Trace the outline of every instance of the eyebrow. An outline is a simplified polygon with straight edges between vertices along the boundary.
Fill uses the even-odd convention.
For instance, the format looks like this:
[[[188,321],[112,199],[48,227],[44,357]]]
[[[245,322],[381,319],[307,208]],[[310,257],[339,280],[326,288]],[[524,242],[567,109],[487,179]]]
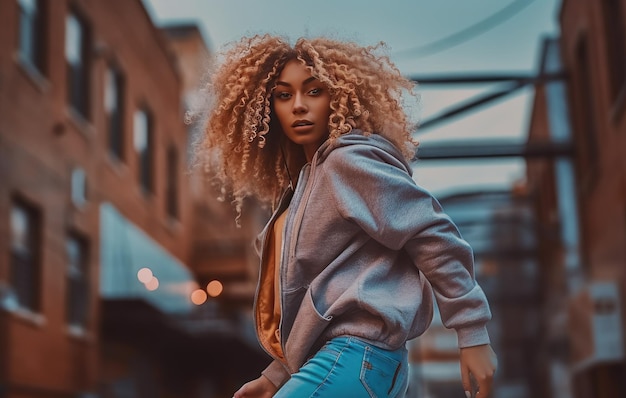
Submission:
[[[313,76],[306,79],[302,82],[302,85],[306,85],[311,82],[318,79],[314,78]],[[291,87],[291,84],[281,81],[277,81],[276,83],[277,87],[279,85],[284,86]]]

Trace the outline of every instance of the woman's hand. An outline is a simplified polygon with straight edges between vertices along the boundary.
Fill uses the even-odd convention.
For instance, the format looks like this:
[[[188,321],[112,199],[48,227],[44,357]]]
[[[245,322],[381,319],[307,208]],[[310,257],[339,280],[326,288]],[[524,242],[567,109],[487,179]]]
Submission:
[[[260,377],[245,384],[237,391],[234,393],[233,398],[270,398],[277,392],[277,388],[269,379],[262,375]]]
[[[497,357],[489,344],[463,348],[460,349],[460,363],[461,367],[462,383],[467,396],[469,398],[474,396],[474,388],[472,385],[472,379],[477,383],[477,389],[476,398],[486,398],[490,396],[494,376],[497,366]]]

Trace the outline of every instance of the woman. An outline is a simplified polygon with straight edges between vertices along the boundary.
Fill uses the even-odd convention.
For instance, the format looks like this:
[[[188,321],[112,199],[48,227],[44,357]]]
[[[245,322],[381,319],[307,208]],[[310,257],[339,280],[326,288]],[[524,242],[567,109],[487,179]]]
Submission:
[[[234,397],[402,397],[407,388],[408,376],[406,341],[422,334],[430,324],[435,296],[445,325],[457,331],[460,352],[462,383],[468,396],[473,395],[473,378],[480,398],[489,396],[496,363],[485,326],[491,316],[485,295],[474,279],[472,251],[432,195],[414,183],[409,162],[416,148],[410,136],[414,129],[401,103],[413,93],[413,84],[401,75],[386,56],[377,55],[381,46],[369,47],[326,39],[300,39],[293,47],[285,39],[266,35],[243,39],[231,49],[211,80],[215,98],[209,113],[205,135],[199,149],[210,156],[208,163],[232,196],[238,212],[245,197],[252,195],[273,207],[273,215],[260,236],[261,269],[254,310],[257,335],[262,346],[274,359],[258,378],[246,384],[235,393]]]

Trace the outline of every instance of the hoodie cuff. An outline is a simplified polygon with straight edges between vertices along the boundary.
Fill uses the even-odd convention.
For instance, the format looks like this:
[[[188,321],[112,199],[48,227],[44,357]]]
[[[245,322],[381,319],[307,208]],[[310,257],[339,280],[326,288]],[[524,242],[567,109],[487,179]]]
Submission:
[[[290,374],[285,368],[278,360],[273,360],[270,364],[266,369],[261,372],[261,374],[271,381],[278,389],[290,378]]]
[[[461,329],[456,329],[457,333],[458,343],[459,348],[463,348],[487,344],[490,344],[490,339],[485,324],[481,324],[476,326],[465,327]]]

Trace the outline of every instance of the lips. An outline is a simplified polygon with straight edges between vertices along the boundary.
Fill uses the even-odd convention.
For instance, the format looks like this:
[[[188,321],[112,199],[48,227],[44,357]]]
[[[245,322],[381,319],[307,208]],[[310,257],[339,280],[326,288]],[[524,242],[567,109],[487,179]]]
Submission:
[[[306,120],[297,120],[293,123],[292,123],[291,127],[298,127],[311,126],[314,124],[310,121]]]

